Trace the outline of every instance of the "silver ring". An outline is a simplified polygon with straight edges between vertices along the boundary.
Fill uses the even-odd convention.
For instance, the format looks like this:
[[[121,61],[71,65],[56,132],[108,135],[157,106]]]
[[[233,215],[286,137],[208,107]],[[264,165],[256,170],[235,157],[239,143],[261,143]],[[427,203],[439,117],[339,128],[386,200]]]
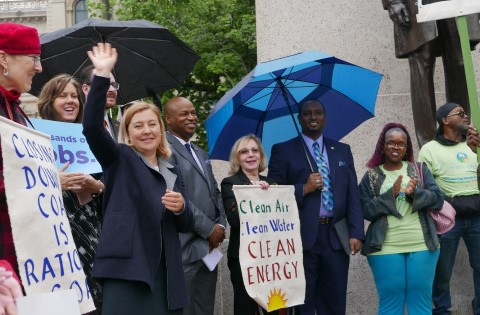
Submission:
[[[319,181],[318,179],[314,181],[318,184],[320,184],[320,180]]]

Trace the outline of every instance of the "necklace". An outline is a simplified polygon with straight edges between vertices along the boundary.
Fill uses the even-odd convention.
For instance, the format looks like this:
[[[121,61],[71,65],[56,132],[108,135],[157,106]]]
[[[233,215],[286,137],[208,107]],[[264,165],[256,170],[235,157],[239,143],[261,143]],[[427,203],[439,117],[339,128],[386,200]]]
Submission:
[[[260,180],[259,176],[254,176],[256,177],[252,176],[248,176],[247,174],[247,178],[253,183],[254,182],[260,181]]]

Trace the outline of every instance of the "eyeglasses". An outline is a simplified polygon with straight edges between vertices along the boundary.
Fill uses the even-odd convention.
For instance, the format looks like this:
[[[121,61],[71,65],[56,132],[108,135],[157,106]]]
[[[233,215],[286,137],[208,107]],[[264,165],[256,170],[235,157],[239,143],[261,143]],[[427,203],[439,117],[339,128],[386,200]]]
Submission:
[[[119,90],[120,86],[120,84],[116,82],[110,82],[110,84],[114,90]],[[91,85],[91,82],[87,83],[84,84],[88,85]]]
[[[259,149],[258,148],[254,148],[250,149],[244,148],[239,151],[240,154],[248,154],[250,151],[252,154],[256,154],[259,153]]]
[[[116,82],[110,82],[110,86],[111,85],[113,89],[118,90],[119,90],[120,86],[120,84]]]
[[[384,143],[390,148],[392,148],[405,149],[407,146],[407,144],[403,143],[396,143],[392,141],[389,141]]]
[[[445,118],[448,117],[455,116],[457,115],[461,117],[461,118],[465,118],[464,117],[469,115],[464,111],[460,111],[458,112],[446,115]]]
[[[40,56],[36,55],[27,55],[25,56],[33,58],[34,66],[38,66],[41,62],[41,60]]]

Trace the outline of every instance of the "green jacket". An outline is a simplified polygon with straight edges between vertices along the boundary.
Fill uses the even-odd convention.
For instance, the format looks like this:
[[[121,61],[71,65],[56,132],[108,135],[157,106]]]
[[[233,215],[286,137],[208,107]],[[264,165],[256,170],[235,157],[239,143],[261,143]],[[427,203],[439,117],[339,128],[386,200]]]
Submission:
[[[362,209],[363,209],[364,219],[371,222],[367,230],[366,237],[361,254],[366,255],[382,250],[382,244],[385,238],[388,227],[387,215],[392,215],[398,218],[402,216],[397,210],[394,196],[391,188],[382,194],[379,193],[386,176],[379,166],[367,171],[363,177],[359,186]],[[418,185],[415,191],[413,198],[409,198],[412,202],[413,212],[419,212],[419,217],[427,248],[432,251],[440,247],[434,223],[431,217],[427,214],[427,210],[441,210],[444,200],[444,194],[436,183],[431,173],[425,165],[422,165],[423,177],[424,185]],[[410,163],[407,168],[408,176],[417,176],[414,165]]]

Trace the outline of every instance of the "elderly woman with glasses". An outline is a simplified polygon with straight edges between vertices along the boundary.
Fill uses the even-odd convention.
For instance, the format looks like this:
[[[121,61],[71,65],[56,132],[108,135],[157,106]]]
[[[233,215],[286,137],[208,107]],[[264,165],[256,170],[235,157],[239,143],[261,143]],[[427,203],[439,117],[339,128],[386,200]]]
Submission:
[[[250,315],[267,313],[248,295],[244,284],[239,259],[240,237],[240,220],[237,207],[237,203],[232,189],[233,185],[259,185],[264,189],[268,189],[270,185],[274,184],[274,180],[258,174],[266,169],[266,156],[263,147],[259,138],[252,134],[241,137],[236,141],[232,148],[230,155],[230,177],[226,177],[221,184],[221,191],[227,219],[231,227],[230,237],[227,255],[228,257],[228,266],[230,271],[234,294],[234,315]],[[275,311],[268,314],[279,314],[279,311]]]
[[[20,102],[19,98],[21,94],[27,92],[31,89],[32,79],[36,74],[41,72],[42,68],[39,56],[41,52],[40,42],[37,30],[33,28],[19,24],[11,23],[0,23],[0,116],[4,117],[23,125],[27,124],[28,119],[20,107]],[[3,172],[2,154],[0,149],[0,256],[11,264],[16,272],[18,272],[17,262],[6,200]]]
[[[403,125],[389,122],[383,129],[377,142],[375,152],[366,165],[370,168],[363,177],[359,187],[362,207],[365,219],[371,222],[366,233],[366,240],[362,249],[362,254],[366,255],[373,274],[379,297],[378,314],[404,314],[405,305],[409,314],[422,315],[431,314],[431,297],[435,268],[439,254],[439,243],[434,223],[426,210],[433,209],[438,210],[442,208],[444,196],[427,167],[422,165],[423,183],[420,183],[414,162],[412,144],[409,133]]]

